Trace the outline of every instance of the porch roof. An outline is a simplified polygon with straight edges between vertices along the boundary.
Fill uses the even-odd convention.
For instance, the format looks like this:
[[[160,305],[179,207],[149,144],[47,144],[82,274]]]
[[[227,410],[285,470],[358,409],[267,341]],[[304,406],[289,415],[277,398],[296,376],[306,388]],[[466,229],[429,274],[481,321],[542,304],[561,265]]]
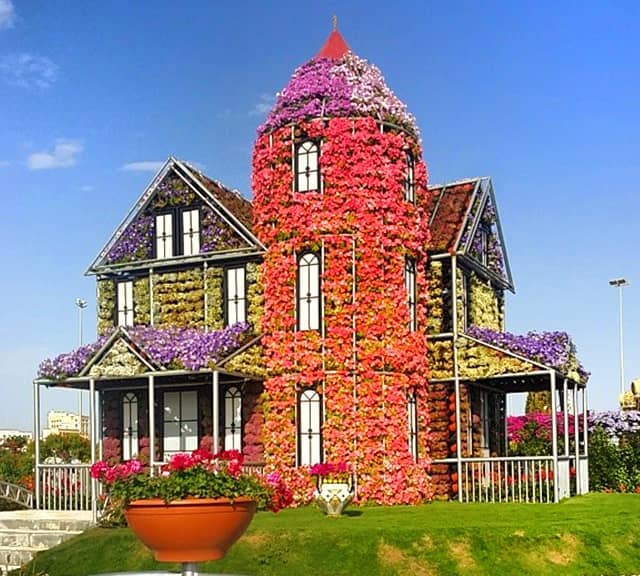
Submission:
[[[527,392],[545,390],[549,389],[549,377],[553,374],[562,379],[566,379],[569,388],[585,387],[589,375],[579,363],[575,354],[575,347],[564,333],[546,333],[550,335],[561,334],[566,350],[561,350],[561,344],[557,344],[556,356],[544,355],[540,352],[527,354],[521,349],[511,349],[491,341],[489,337],[493,331],[485,330],[462,334],[459,343],[460,377],[465,380],[481,381],[488,385],[509,392]],[[511,335],[507,333],[494,333]]]
[[[222,330],[207,332],[194,329],[169,327],[164,329],[145,326],[129,328],[119,327],[109,335],[103,336],[96,342],[42,362],[39,368],[37,382],[50,386],[82,387],[91,380],[128,381],[145,378],[150,375],[178,378],[193,375],[200,377],[215,371],[240,378],[259,378],[253,370],[251,374],[225,368],[227,362],[260,343],[260,336],[252,335],[247,324],[237,324]]]

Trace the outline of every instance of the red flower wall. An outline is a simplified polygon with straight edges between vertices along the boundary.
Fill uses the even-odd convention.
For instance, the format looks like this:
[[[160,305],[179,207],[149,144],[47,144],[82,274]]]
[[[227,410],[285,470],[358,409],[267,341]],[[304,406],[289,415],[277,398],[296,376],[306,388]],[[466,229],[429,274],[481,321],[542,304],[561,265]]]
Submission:
[[[306,467],[296,467],[296,432],[295,413],[298,390],[314,386],[324,397],[323,445],[326,461],[346,460],[357,479],[357,499],[389,504],[419,502],[432,496],[432,484],[426,472],[429,461],[426,343],[423,328],[426,324],[426,248],[429,236],[425,211],[427,174],[418,143],[402,131],[381,130],[374,118],[336,118],[328,120],[315,120],[262,135],[256,142],[253,161],[254,229],[268,250],[263,263],[264,298],[263,342],[269,376],[265,383],[264,447],[267,464],[286,471],[289,481],[296,487],[299,501],[307,499],[314,488]],[[322,282],[324,337],[317,331],[295,332],[296,253],[323,248]],[[293,193],[292,142],[302,134],[321,141],[321,170],[324,183],[323,193]],[[417,260],[417,331],[411,332],[404,275],[405,257]],[[418,399],[419,455],[417,463],[409,452],[407,430],[407,394],[414,391]],[[416,204],[405,201],[403,186],[406,164],[405,150],[411,150],[415,160]]]

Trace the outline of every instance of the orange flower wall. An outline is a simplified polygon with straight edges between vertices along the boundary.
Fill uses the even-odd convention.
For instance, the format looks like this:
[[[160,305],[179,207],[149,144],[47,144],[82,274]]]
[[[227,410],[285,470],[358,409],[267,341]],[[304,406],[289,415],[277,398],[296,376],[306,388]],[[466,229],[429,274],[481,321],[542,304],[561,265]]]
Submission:
[[[326,461],[346,461],[356,478],[357,500],[391,504],[419,502],[432,497],[431,481],[426,471],[429,461],[426,342],[423,329],[426,325],[426,249],[429,236],[425,211],[427,174],[418,143],[402,130],[382,130],[374,118],[314,120],[261,135],[254,145],[253,176],[255,231],[267,248],[263,266],[264,298],[263,340],[269,377],[265,383],[264,446],[268,466],[281,469],[296,488],[298,501],[307,501],[314,487],[306,467],[296,467],[296,395],[302,388],[313,387],[324,396],[322,439]],[[323,333],[313,331],[296,332],[296,256],[304,250],[322,251]],[[300,133],[321,142],[320,167],[324,184],[323,193],[293,193],[292,148]],[[404,268],[407,256],[416,260],[417,308],[418,331],[410,331]],[[415,461],[408,446],[407,394],[417,394],[419,458]],[[403,187],[408,149],[415,158],[416,205],[405,200]]]

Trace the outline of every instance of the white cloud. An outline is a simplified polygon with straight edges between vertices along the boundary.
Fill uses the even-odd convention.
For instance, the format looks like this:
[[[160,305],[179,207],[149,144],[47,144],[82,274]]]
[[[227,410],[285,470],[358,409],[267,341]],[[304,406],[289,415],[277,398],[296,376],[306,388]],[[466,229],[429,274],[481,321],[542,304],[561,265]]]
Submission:
[[[27,160],[27,165],[30,170],[39,170],[75,166],[77,155],[83,151],[83,146],[78,140],[57,139],[52,152],[39,152],[31,154]]]
[[[275,97],[273,94],[263,93],[259,95],[259,100],[249,112],[249,116],[263,116],[267,114],[273,107],[275,103]]]
[[[15,20],[15,10],[11,0],[0,0],[0,29],[9,28],[13,27]]]
[[[4,82],[12,86],[16,86],[26,88],[38,87],[39,88],[46,88],[52,85],[56,81],[58,74],[58,67],[53,61],[48,58],[26,53],[14,53],[5,55],[0,58],[0,75]]]
[[[121,170],[131,172],[154,172],[159,170],[164,165],[164,161],[141,161],[137,162],[133,162],[125,164],[121,167]]]

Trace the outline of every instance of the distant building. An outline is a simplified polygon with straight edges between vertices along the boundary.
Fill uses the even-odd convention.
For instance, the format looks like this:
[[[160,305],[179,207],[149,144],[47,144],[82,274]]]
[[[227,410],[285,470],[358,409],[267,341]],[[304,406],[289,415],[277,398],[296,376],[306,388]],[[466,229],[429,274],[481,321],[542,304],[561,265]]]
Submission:
[[[82,416],[81,423],[79,413],[56,410],[50,410],[47,415],[47,426],[42,435],[46,437],[52,434],[79,434],[88,438],[89,428],[89,420],[88,416]]]
[[[4,443],[8,438],[17,437],[23,437],[27,439],[31,441],[33,436],[31,431],[24,431],[13,429],[0,429],[0,445]]]

